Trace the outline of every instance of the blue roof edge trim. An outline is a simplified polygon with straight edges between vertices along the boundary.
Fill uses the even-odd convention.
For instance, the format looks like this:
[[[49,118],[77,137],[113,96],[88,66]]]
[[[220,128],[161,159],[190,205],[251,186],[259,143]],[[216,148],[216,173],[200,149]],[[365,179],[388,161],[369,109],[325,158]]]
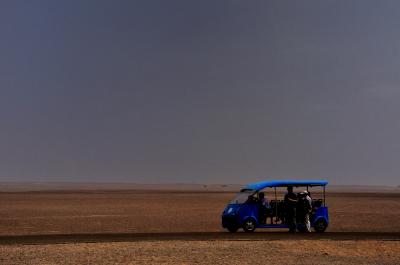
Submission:
[[[276,187],[299,186],[297,187],[304,186],[326,186],[328,183],[328,181],[324,180],[275,180],[277,181],[274,180],[270,181],[265,181],[254,183],[249,184],[244,188],[246,189],[257,190],[261,190],[268,187]]]

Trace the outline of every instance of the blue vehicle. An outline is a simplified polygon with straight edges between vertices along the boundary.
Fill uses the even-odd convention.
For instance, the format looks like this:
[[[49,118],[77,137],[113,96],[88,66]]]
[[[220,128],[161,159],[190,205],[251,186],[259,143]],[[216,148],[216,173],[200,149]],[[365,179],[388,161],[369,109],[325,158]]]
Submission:
[[[236,196],[227,206],[224,210],[222,216],[222,226],[231,232],[236,232],[240,227],[246,232],[252,232],[257,228],[288,228],[285,218],[286,217],[284,199],[278,200],[277,191],[280,188],[283,192],[286,187],[301,188],[305,188],[308,192],[310,187],[322,187],[322,198],[312,200],[312,210],[310,218],[311,227],[317,232],[324,232],[329,225],[328,208],[326,205],[325,189],[328,182],[324,180],[312,180],[308,181],[266,181],[249,184],[239,192]],[[267,225],[267,218],[261,214],[259,199],[260,192],[268,191],[269,188],[274,194],[274,200],[269,200],[269,211],[268,216],[272,221]]]

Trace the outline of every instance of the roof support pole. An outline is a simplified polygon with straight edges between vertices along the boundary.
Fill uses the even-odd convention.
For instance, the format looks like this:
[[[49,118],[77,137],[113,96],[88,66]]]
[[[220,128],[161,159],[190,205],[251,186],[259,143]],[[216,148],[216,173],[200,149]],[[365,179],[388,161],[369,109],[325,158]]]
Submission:
[[[277,221],[277,210],[278,206],[277,195],[276,187],[274,187],[275,195],[275,223],[274,221],[275,225]]]

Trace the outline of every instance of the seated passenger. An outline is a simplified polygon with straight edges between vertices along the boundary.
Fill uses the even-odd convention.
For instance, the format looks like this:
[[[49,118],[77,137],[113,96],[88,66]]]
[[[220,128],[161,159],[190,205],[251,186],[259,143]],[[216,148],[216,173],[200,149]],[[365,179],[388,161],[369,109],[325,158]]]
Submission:
[[[266,197],[265,196],[264,192],[260,192],[259,194],[259,198],[260,202],[264,207],[269,208],[270,208],[269,202],[268,201]]]
[[[251,203],[249,204],[256,203],[258,201],[257,198],[252,195],[249,195],[247,200],[246,203]]]
[[[266,221],[267,217],[271,217],[271,225],[272,223],[272,218],[273,218],[271,214],[271,208],[267,199],[265,196],[264,192],[260,192],[259,195],[259,201],[258,201],[260,205],[259,209],[261,220],[262,223],[266,223]]]

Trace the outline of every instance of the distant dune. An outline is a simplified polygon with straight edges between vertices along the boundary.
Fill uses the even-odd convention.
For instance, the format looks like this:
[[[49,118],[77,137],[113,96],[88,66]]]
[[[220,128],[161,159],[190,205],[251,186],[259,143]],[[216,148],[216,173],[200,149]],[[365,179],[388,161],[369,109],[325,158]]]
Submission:
[[[184,183],[152,184],[130,183],[88,183],[66,182],[30,182],[32,183],[24,182],[0,182],[0,192],[11,191],[41,191],[64,190],[84,191],[85,190],[167,190],[190,191],[239,191],[244,185],[236,184],[232,184],[228,185],[224,184],[196,184]]]
[[[179,183],[166,183],[154,184],[132,183],[89,183],[67,182],[0,182],[0,192],[14,192],[37,191],[84,191],[107,190],[143,190],[192,191],[214,191],[237,192],[246,185],[244,184],[201,184]],[[354,185],[328,185],[328,191],[333,192],[400,192],[400,187],[382,186]]]

